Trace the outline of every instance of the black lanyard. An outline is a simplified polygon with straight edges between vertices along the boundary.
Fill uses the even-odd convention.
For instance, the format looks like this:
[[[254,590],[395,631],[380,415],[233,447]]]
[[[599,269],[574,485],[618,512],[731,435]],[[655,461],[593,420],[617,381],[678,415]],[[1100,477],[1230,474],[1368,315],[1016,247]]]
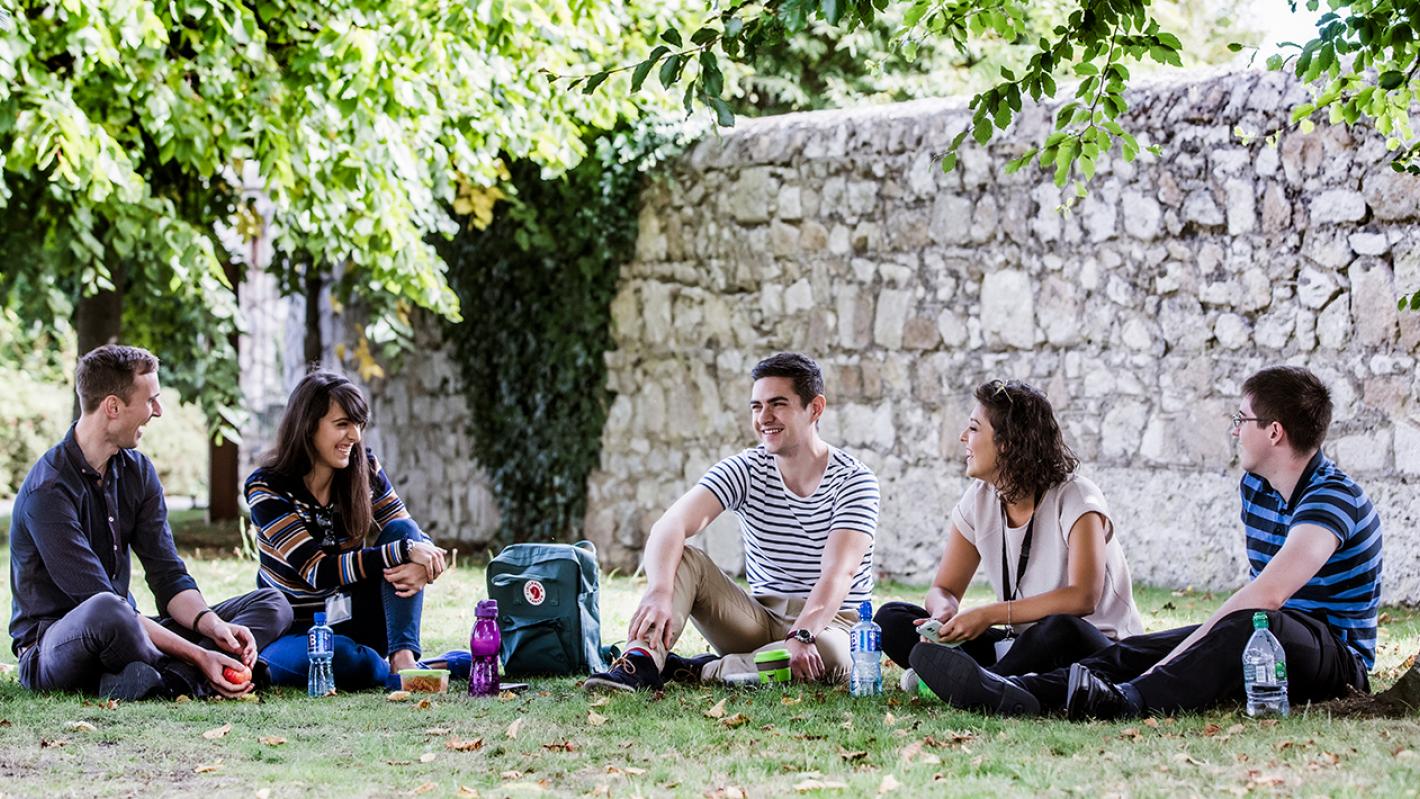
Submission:
[[[1034,517],[1043,494],[1037,493],[1031,516],[1027,524],[1017,564],[1014,591],[1010,577],[1007,547],[1007,531],[1010,523],[1004,500],[1001,504],[1003,525],[1002,536],[1002,554],[1001,567],[1004,599],[1008,601],[1017,599],[1020,588],[1020,583],[1027,567],[1032,546]]]

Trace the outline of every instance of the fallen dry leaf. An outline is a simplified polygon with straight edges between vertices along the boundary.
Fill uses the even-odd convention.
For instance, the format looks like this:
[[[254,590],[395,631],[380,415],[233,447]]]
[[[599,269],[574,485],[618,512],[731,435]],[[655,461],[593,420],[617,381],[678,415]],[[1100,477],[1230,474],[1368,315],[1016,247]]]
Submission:
[[[0,718],[0,727],[12,727],[12,723],[8,719]]]
[[[781,704],[788,706],[796,705],[802,702],[802,695],[792,698],[786,695],[780,698]]]
[[[458,789],[457,796],[467,799],[477,799],[480,795],[477,790],[469,786],[461,784]]]
[[[727,785],[708,790],[704,794],[707,799],[746,799],[747,795],[743,789],[737,786]]]
[[[512,691],[503,691],[498,694],[498,699],[505,702],[517,699],[517,694]]]
[[[607,722],[608,718],[593,711],[589,711],[587,721],[591,726],[602,726]]]
[[[248,692],[237,697],[237,701],[256,703],[260,702],[260,696],[254,692]]]
[[[1203,762],[1197,760],[1184,751],[1173,754],[1172,759],[1177,762],[1195,766],[1204,766]]]
[[[725,708],[728,698],[721,700],[710,709],[703,713],[707,718],[718,719],[725,717]]]
[[[216,728],[208,730],[202,733],[203,739],[214,740],[219,739],[225,736],[231,729],[231,724],[229,723]]]
[[[411,765],[412,761],[406,760],[395,760],[391,759],[385,761],[387,765],[394,766],[404,766]]]
[[[505,780],[515,780],[520,779],[524,774],[520,771],[514,770],[507,770],[500,773],[500,777]]]
[[[476,751],[482,748],[484,744],[484,739],[481,737],[471,740],[466,740],[450,739],[445,744],[446,749],[463,752]]]
[[[437,783],[431,781],[427,781],[409,791],[409,795],[419,795],[434,790],[438,787]]]
[[[276,736],[263,736],[258,739],[261,744],[268,746],[279,746],[287,743],[287,738]]]
[[[891,712],[887,712],[884,717],[883,723],[885,727],[890,727],[895,725],[897,721],[895,717]]]
[[[553,751],[572,752],[576,751],[576,746],[569,740],[565,740],[560,742],[546,743],[541,746],[548,751]]]
[[[1209,737],[1216,736],[1222,729],[1218,724],[1209,722],[1203,729],[1203,735]]]
[[[721,719],[720,723],[729,728],[733,729],[746,724],[750,719],[742,713],[736,713],[734,715]]]
[[[817,790],[839,790],[847,787],[845,783],[834,781],[826,781],[815,779],[807,779],[802,781],[794,786],[795,790],[801,793]]]
[[[838,754],[844,760],[850,762],[858,760],[866,757],[868,753],[865,751],[850,751],[840,747]]]
[[[883,778],[877,792],[880,796],[896,790],[901,786],[898,780],[891,774],[886,774]]]
[[[434,761],[437,756],[435,752],[426,752],[419,757],[419,761],[426,764]]]
[[[210,773],[218,771],[222,768],[223,763],[223,759],[217,759],[211,763],[198,765],[192,771],[197,774]]]
[[[438,737],[447,735],[451,732],[451,728],[439,727],[432,727],[423,731],[423,734],[429,736],[434,736]]]
[[[191,697],[185,694],[181,694],[174,698],[173,702],[178,704],[190,702],[191,701]]]
[[[78,732],[89,732],[96,731],[94,725],[84,721],[76,721],[68,723],[67,727],[71,730]]]
[[[1227,731],[1229,735],[1241,733],[1245,730],[1245,726],[1240,723],[1235,723],[1228,728]]]
[[[433,703],[431,699],[425,698],[420,700],[417,704],[417,709],[422,710],[427,710],[433,707]]]
[[[523,721],[523,717],[520,717],[512,722],[506,730],[506,737],[510,739],[517,739]]]
[[[409,691],[398,690],[389,693],[386,698],[389,702],[400,702],[407,701],[411,695]]]
[[[588,703],[588,707],[592,708],[601,707],[607,705],[610,701],[609,697],[604,695],[593,701]]]
[[[47,739],[41,738],[41,748],[61,748],[65,746],[69,743],[66,739]]]
[[[1127,728],[1120,733],[1119,737],[1121,740],[1126,739],[1137,740],[1141,739],[1142,735],[1139,729],[1130,727],[1132,728]]]
[[[1144,720],[1143,724],[1153,729],[1157,729],[1159,727],[1159,723],[1157,719],[1153,718],[1148,718]]]

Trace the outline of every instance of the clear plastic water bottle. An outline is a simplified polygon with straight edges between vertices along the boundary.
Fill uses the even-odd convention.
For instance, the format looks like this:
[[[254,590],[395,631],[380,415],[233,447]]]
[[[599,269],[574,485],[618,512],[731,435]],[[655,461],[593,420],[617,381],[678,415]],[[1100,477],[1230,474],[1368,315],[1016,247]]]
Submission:
[[[470,639],[471,665],[468,691],[470,696],[493,696],[499,694],[499,655],[501,644],[501,633],[497,623],[498,605],[496,600],[489,599],[479,602],[476,607],[475,620]]]
[[[326,613],[317,611],[314,615],[314,624],[310,629],[308,635],[308,695],[312,697],[321,697],[333,694],[335,690],[332,667],[333,653],[333,631],[326,623]]]
[[[852,656],[852,665],[850,675],[850,694],[855,697],[880,695],[882,690],[881,647],[881,627],[872,620],[872,605],[870,601],[863,601],[859,607],[859,621],[850,629],[850,641]]]
[[[1265,612],[1256,612],[1253,618],[1254,632],[1245,647],[1243,654],[1243,673],[1246,696],[1246,711],[1249,716],[1285,716],[1289,715],[1288,682],[1284,649],[1269,629],[1268,618]]]

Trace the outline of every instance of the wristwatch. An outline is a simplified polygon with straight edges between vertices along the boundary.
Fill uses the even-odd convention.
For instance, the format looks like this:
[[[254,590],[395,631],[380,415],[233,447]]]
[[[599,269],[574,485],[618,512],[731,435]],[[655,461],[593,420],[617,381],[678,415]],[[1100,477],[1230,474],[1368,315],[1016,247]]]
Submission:
[[[795,629],[789,631],[785,638],[786,641],[791,640],[796,640],[805,644],[812,644],[816,642],[816,636],[806,629]]]

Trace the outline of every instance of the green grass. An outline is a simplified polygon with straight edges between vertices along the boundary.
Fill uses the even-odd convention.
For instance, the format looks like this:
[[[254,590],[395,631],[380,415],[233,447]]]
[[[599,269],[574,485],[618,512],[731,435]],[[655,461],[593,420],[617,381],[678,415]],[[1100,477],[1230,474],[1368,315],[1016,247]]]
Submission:
[[[872,796],[895,781],[894,796],[951,795],[1199,796],[1233,793],[1386,796],[1415,795],[1420,779],[1420,723],[1415,719],[1342,719],[1325,708],[1301,707],[1275,725],[1248,720],[1237,708],[1148,722],[1074,724],[1053,720],[1001,720],[953,710],[890,690],[881,698],[854,701],[843,689],[798,686],[762,691],[672,686],[659,696],[586,697],[571,679],[535,681],[531,691],[511,700],[475,700],[456,694],[436,697],[426,708],[414,702],[392,703],[377,691],[312,701],[294,690],[271,692],[256,702],[130,703],[111,709],[75,695],[33,696],[15,684],[12,671],[0,684],[0,796],[242,796],[385,796],[396,795],[457,796],[463,785],[485,796],[734,796],[792,796],[817,782],[844,786],[804,791],[805,796]],[[483,570],[465,560],[429,591],[424,638],[430,652],[466,643],[473,603],[482,596]],[[1386,687],[1420,643],[1420,617],[1412,609],[1386,608],[1376,687]],[[1141,588],[1137,598],[1151,630],[1199,619],[1222,597]],[[250,588],[254,566],[245,560],[191,557],[188,565],[213,601]],[[603,613],[609,634],[623,631],[641,586],[627,577],[604,581]],[[877,599],[920,599],[920,588],[886,584]],[[724,699],[724,715],[748,719],[735,729],[704,714]],[[447,742],[481,739],[480,749],[449,750]],[[686,652],[705,646],[692,629],[679,648]],[[222,738],[206,739],[201,734],[227,723],[232,729]],[[138,584],[141,605],[150,610],[153,603]],[[269,736],[286,739],[282,745],[261,742]]]

